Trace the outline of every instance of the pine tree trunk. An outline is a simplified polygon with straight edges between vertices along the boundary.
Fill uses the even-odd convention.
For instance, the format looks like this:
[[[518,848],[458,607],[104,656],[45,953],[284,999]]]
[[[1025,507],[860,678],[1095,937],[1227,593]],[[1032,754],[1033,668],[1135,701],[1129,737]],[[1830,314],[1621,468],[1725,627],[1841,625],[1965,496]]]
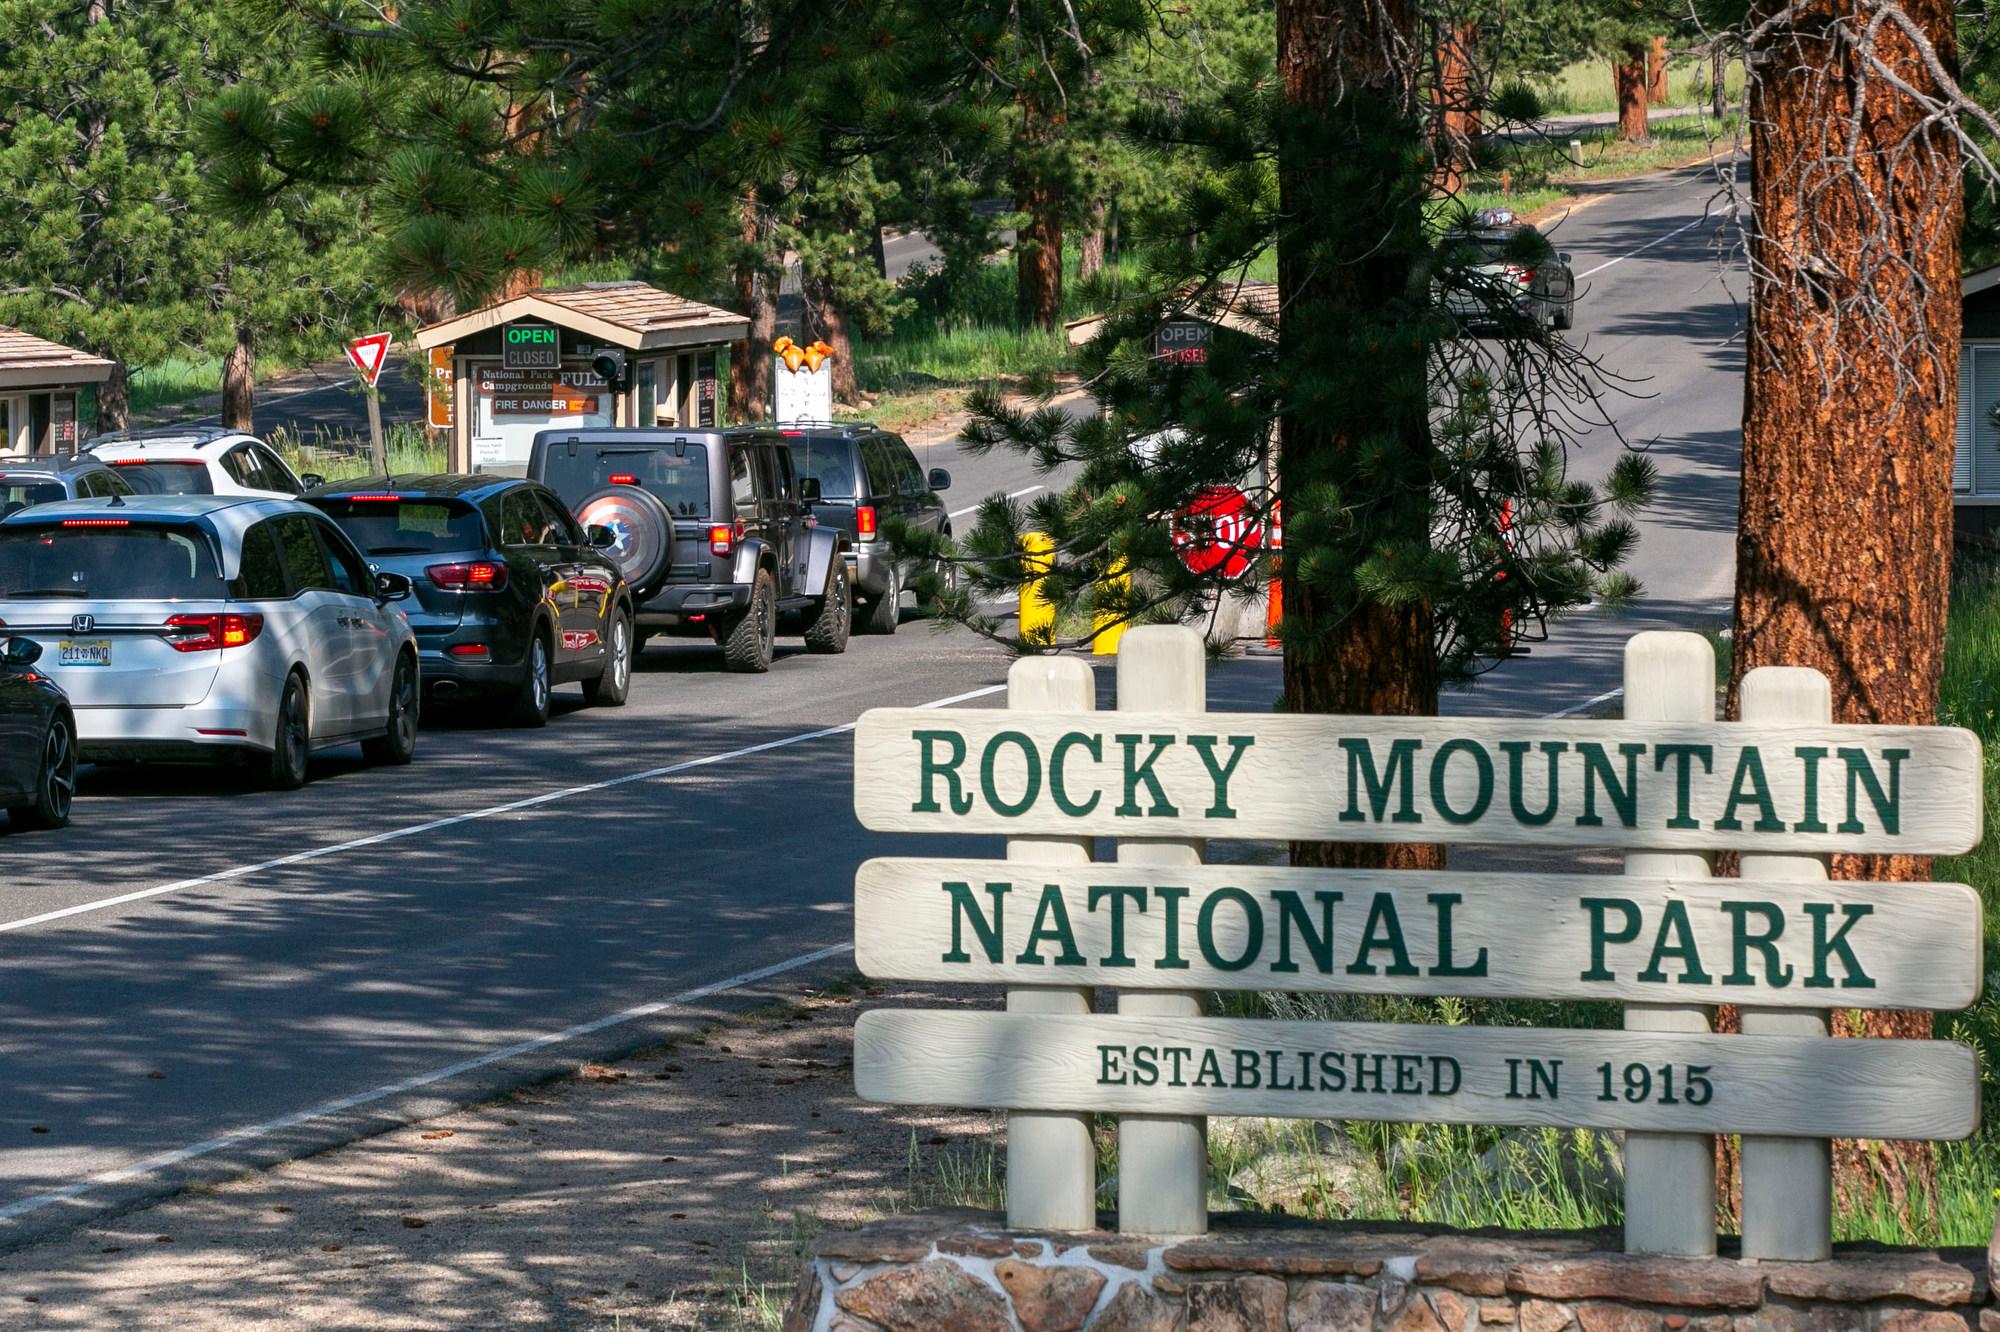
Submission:
[[[1079,280],[1088,281],[1097,276],[1105,268],[1107,248],[1107,220],[1109,205],[1104,196],[1100,195],[1093,198],[1087,211],[1086,229],[1079,245]]]
[[[852,406],[858,404],[859,393],[849,324],[830,282],[808,274],[804,285],[807,298],[809,327],[834,350],[830,361],[833,397],[836,402]]]
[[[222,369],[222,400],[220,423],[226,429],[253,433],[254,359],[251,331],[241,326],[237,332],[237,339],[224,359]]]
[[[1718,42],[1712,46],[1710,55],[1711,77],[1711,114],[1719,120],[1727,112],[1727,98],[1725,86],[1727,70],[1727,59],[1722,45]]]
[[[1633,43],[1622,49],[1623,61],[1613,65],[1613,75],[1619,110],[1619,139],[1630,142],[1644,142],[1649,139],[1648,110],[1647,48],[1642,44]]]
[[[777,335],[777,284],[772,280],[766,252],[770,244],[770,231],[757,209],[754,191],[743,210],[740,234],[746,253],[735,269],[737,303],[750,322],[746,337],[733,344],[729,358],[731,412],[750,422],[768,419],[774,410],[772,344]]]
[[[1860,33],[1873,10],[1861,0],[1829,0],[1749,54],[1753,225],[1750,248],[1751,320],[1745,393],[1731,699],[1749,669],[1772,664],[1811,666],[1830,677],[1835,722],[1929,724],[1936,720],[1950,574],[1953,459],[1959,341],[1961,189],[1956,142],[1881,78],[1858,72],[1853,52],[1825,35],[1838,23]],[[1904,1144],[1873,1157],[1847,1142],[1835,1147],[1843,1196],[1874,1173],[1899,1204],[1934,1168],[1928,1144]],[[1890,24],[1875,35],[1875,55],[1913,88],[1937,96],[1932,79],[1906,39]],[[1835,856],[1833,877],[1894,880],[1926,877],[1926,858]],[[1948,69],[1955,59],[1951,0],[1906,0],[1902,8],[1927,34]],[[1926,1013],[1872,1012],[1851,1035],[1929,1037],[1933,1021]],[[1858,119],[1865,141],[1845,164],[1828,160],[1839,138],[1827,128],[1851,123],[1857,86],[1867,88]],[[1753,27],[1771,11],[1753,5]]]
[[[129,370],[123,360],[114,358],[110,376],[96,388],[97,414],[96,429],[100,432],[126,429],[130,424]]]
[[[1027,223],[1016,236],[1017,315],[1023,326],[1054,330],[1061,309],[1062,251],[1061,197],[1053,187],[1039,183],[1016,195],[1015,208],[1027,214]]]
[[[871,224],[868,228],[869,248],[878,276],[885,282],[891,280],[886,252],[885,229],[878,224]]]
[[[1463,187],[1465,176],[1471,165],[1471,147],[1477,113],[1473,100],[1471,52],[1477,36],[1473,27],[1459,24],[1441,32],[1436,58],[1438,71],[1436,119],[1437,141],[1434,145],[1436,190],[1445,194],[1456,194]]]
[[[1335,594],[1300,577],[1308,559],[1288,558],[1283,567],[1285,709],[1289,712],[1427,716],[1438,711],[1438,666],[1430,612],[1422,605],[1389,607],[1355,593]],[[1280,356],[1285,365],[1338,363],[1328,339],[1381,318],[1410,284],[1409,258],[1384,251],[1331,265],[1315,257],[1325,238],[1306,228],[1322,218],[1330,230],[1358,217],[1378,218],[1385,229],[1396,210],[1421,208],[1424,193],[1406,181],[1373,176],[1377,197],[1350,199],[1343,210],[1324,197],[1327,148],[1303,146],[1304,136],[1286,139],[1278,157],[1282,213],[1302,222],[1280,234],[1278,262],[1280,301],[1288,316],[1280,326]],[[1423,134],[1415,109],[1398,97],[1389,52],[1408,48],[1412,22],[1400,4],[1378,5],[1368,0],[1278,0],[1278,70],[1287,100],[1301,124],[1325,125],[1346,144],[1384,133],[1381,106],[1388,102],[1419,147]],[[1392,436],[1400,453],[1384,463],[1421,488],[1431,450],[1425,410],[1385,405],[1406,395],[1384,393],[1367,419],[1336,425],[1320,414],[1289,412],[1280,419],[1279,472],[1290,531],[1306,511],[1305,491],[1360,482],[1353,435]],[[1444,863],[1440,847],[1298,842],[1290,849],[1294,865],[1380,865],[1436,868]],[[1423,353],[1406,339],[1384,340],[1369,365],[1345,369],[1351,375],[1416,384],[1422,399]],[[1427,511],[1411,507],[1420,536],[1429,529]]]
[[[1650,41],[1647,52],[1647,96],[1650,104],[1656,106],[1667,106],[1669,99],[1668,68],[1668,39],[1664,36],[1655,36]]]

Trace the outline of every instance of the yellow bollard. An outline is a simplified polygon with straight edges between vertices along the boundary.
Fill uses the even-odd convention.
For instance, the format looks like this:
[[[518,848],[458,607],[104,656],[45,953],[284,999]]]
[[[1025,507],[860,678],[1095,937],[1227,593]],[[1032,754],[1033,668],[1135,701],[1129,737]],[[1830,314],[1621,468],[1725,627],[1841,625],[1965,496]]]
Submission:
[[[1099,609],[1093,618],[1093,655],[1116,655],[1120,641],[1129,623],[1117,614]],[[1113,562],[1111,579],[1107,580],[1121,592],[1129,595],[1130,579],[1125,560],[1121,557]]]
[[[1041,595],[1041,575],[1047,573],[1052,565],[1053,540],[1043,532],[1022,533],[1020,540],[1024,555],[1024,568],[1031,576],[1022,583],[1019,596],[1019,636],[1024,644],[1046,646],[1054,642],[1056,615],[1054,606]]]

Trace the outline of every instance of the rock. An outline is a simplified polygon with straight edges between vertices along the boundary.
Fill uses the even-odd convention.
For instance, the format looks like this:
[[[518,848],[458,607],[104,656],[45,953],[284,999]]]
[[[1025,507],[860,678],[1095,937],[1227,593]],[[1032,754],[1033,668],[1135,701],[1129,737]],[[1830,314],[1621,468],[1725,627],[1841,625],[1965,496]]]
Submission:
[[[1563,1306],[1546,1301],[1531,1299],[1522,1304],[1519,1311],[1519,1332],[1561,1332],[1572,1325],[1573,1320],[1570,1311]]]
[[[1513,1304],[1503,1301],[1490,1301],[1481,1303],[1479,1311],[1480,1325],[1510,1327],[1517,1325],[1518,1312]]]
[[[1440,1242],[1426,1249],[1417,1259],[1415,1275],[1419,1282],[1478,1296],[1496,1297],[1506,1294],[1506,1275],[1522,1256],[1518,1245],[1452,1241]]]
[[[1583,1332],[1660,1332],[1661,1323],[1658,1315],[1621,1304],[1599,1303],[1586,1303],[1579,1306],[1575,1316]]]
[[[828,1270],[837,1283],[843,1284],[851,1280],[863,1270],[863,1265],[858,1263],[842,1261],[828,1263]]]
[[[1193,1282],[1187,1288],[1187,1332],[1286,1332],[1286,1284],[1282,1281],[1266,1275],[1244,1275],[1225,1280]]]
[[[781,1332],[813,1332],[822,1300],[822,1281],[816,1266],[808,1269],[807,1279],[801,1281],[781,1323]]]
[[[1398,1314],[1384,1325],[1388,1332],[1448,1332],[1430,1305],[1420,1294],[1408,1299]]]
[[[1287,1310],[1291,1332],[1370,1332],[1375,1294],[1369,1287],[1317,1279],[1301,1283],[1292,1293]]]
[[[1014,1311],[1024,1332],[1079,1332],[1105,1286],[1105,1276],[1092,1269],[1081,1267],[1041,1267],[1006,1258],[995,1265],[995,1273],[1012,1300]]]
[[[1133,1282],[1120,1287],[1091,1327],[1091,1332],[1180,1332],[1180,1312],[1178,1307],[1154,1296],[1141,1283]]]
[[[1686,1308],[1756,1308],[1762,1301],[1765,1279],[1761,1270],[1723,1259],[1683,1259],[1621,1254],[1600,1254],[1577,1258],[1517,1264],[1508,1274],[1507,1286],[1510,1291],[1563,1300],[1613,1299]]]
[[[1969,1332],[1970,1325],[1967,1319],[1957,1314],[1928,1310],[1907,1310],[1884,1314],[1877,1324],[1878,1332]]]
[[[1414,1252],[1414,1245],[1396,1251],[1360,1250],[1341,1236],[1258,1231],[1194,1239],[1168,1248],[1163,1255],[1164,1266],[1174,1271],[1255,1273],[1291,1277],[1330,1276],[1372,1276],[1380,1271],[1385,1257],[1406,1256]]]
[[[1822,1262],[1764,1264],[1761,1268],[1770,1292],[1808,1300],[1824,1300],[1850,1303],[1882,1299],[1905,1298],[1945,1307],[1973,1302],[1975,1298],[1976,1274],[1965,1266],[1941,1261],[1929,1253],[1884,1253],[1844,1257]]]
[[[1013,1238],[962,1231],[947,1236],[937,1241],[937,1248],[942,1253],[993,1258],[1002,1258],[1016,1255],[1017,1245]]]
[[[1430,1292],[1429,1299],[1439,1321],[1448,1332],[1466,1332],[1476,1321],[1475,1307],[1472,1301],[1455,1292],[1445,1290]]]
[[[1987,1250],[1986,1258],[1988,1285],[1990,1290],[2000,1290],[2000,1212],[1996,1212],[1996,1219]]]
[[[1300,1216],[1337,1217],[1351,1214],[1360,1203],[1385,1193],[1380,1170],[1374,1159],[1342,1141],[1343,1145],[1332,1150],[1280,1150],[1257,1157],[1231,1174],[1228,1189],[1233,1197],[1250,1200],[1258,1206]]]
[[[1979,1327],[1981,1332],[2000,1332],[2000,1312],[1989,1308],[1981,1311]]]
[[[1003,1296],[951,1261],[935,1260],[909,1267],[890,1269],[835,1293],[838,1307],[878,1323],[891,1332],[1013,1332]]]
[[[1091,1259],[1104,1264],[1142,1271],[1148,1267],[1150,1250],[1142,1243],[1093,1243],[1086,1248]]]

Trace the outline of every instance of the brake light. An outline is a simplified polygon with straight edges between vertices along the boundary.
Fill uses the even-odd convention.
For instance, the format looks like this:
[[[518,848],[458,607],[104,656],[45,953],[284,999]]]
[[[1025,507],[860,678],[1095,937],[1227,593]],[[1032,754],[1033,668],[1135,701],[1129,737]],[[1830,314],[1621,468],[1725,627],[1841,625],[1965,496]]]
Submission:
[[[404,497],[398,494],[355,494],[344,497],[351,502],[400,502]]]
[[[871,506],[858,506],[856,510],[856,528],[858,537],[862,539],[873,538],[877,532],[877,520],[875,508]]]
[[[635,486],[639,484],[639,479],[635,474],[627,473],[617,473],[609,476],[608,480],[610,484],[619,485],[631,485]]]
[[[112,466],[141,466],[158,463],[167,465],[188,466],[204,466],[200,459],[162,459],[141,457],[125,459],[112,460]]]
[[[87,528],[110,527],[125,527],[130,525],[130,519],[90,518],[62,520],[61,525],[66,528],[75,527]]]
[[[712,555],[727,556],[732,552],[735,535],[735,528],[725,525],[713,525],[709,530],[709,542]]]
[[[463,643],[452,645],[446,649],[448,655],[458,658],[465,658],[490,659],[490,651],[488,645],[481,643]]]
[[[215,614],[175,615],[166,620],[167,629],[181,631],[179,635],[169,634],[168,642],[176,651],[193,652],[216,650],[246,645],[259,635],[265,619],[259,614]]]
[[[495,591],[505,587],[508,577],[506,564],[492,561],[476,561],[429,566],[425,573],[436,586],[449,590],[472,591]]]
[[[1528,282],[1533,280],[1537,270],[1531,267],[1525,267],[1517,265],[1509,265],[1504,269],[1508,277],[1518,282]]]
[[[803,438],[805,434],[803,431],[791,430],[780,432],[782,437],[789,438]]]

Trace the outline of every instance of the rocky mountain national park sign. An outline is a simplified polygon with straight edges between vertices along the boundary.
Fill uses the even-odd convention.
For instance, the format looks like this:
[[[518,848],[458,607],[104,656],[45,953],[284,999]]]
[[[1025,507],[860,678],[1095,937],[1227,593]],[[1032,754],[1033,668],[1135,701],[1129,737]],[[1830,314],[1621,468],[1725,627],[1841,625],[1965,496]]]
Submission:
[[[1964,884],[1828,882],[1823,857],[1836,852],[1959,855],[1982,836],[1981,748],[1957,728],[1802,724],[1826,713],[1822,679],[1780,667],[1751,693],[1790,700],[1739,721],[1396,718],[1206,713],[1201,681],[1154,682],[1127,669],[1133,645],[1198,676],[1200,647],[1168,629],[1131,631],[1120,651],[1120,710],[1098,714],[1087,666],[1017,664],[1008,710],[872,710],[856,725],[855,808],[863,825],[880,831],[1004,834],[1006,859],[871,859],[856,877],[856,962],[872,978],[1005,985],[1008,1012],[886,1010],[863,1013],[856,1028],[856,1090],[878,1102],[1009,1109],[1010,1199],[1088,1169],[1086,1124],[1060,1169],[1052,1156],[1024,1171],[1063,1114],[1118,1113],[1123,1135],[1189,1123],[1197,1135],[1122,1146],[1121,1229],[1150,1214],[1199,1230],[1202,1184],[1180,1181],[1181,1202],[1160,1210],[1128,1205],[1163,1142],[1198,1169],[1200,1116],[1231,1115],[1593,1128],[1690,1146],[1698,1162],[1709,1134],[1745,1134],[1747,1254],[1753,1160],[1778,1162],[1763,1142],[1840,1137],[1956,1140],[1977,1129],[1980,1074],[1973,1050],[1946,1040],[1831,1040],[1816,1009],[1960,1009],[1977,1000],[1983,975],[1981,902]],[[1215,989],[1611,1001],[1628,1005],[1626,1031],[1206,1017],[1199,995]],[[1208,838],[1592,847],[1626,851],[1626,875],[1301,869],[1201,863]],[[1678,660],[1680,703],[1661,709],[1628,689],[1627,717],[1712,717],[1713,654],[1696,636],[1644,634],[1628,650],[1628,684]],[[1674,1015],[1739,1004],[1748,1034],[1715,1035]],[[1678,1252],[1696,1252],[1713,1220],[1682,1198]],[[1706,852],[1743,852],[1741,878],[1709,878]],[[1628,1179],[1627,1218],[1649,1208],[1636,1155]],[[1116,861],[1091,860],[1096,837],[1119,838]],[[1094,1011],[1093,988],[1118,992],[1117,1013]],[[1825,1193],[1824,1172],[1804,1171],[1792,1187]]]

